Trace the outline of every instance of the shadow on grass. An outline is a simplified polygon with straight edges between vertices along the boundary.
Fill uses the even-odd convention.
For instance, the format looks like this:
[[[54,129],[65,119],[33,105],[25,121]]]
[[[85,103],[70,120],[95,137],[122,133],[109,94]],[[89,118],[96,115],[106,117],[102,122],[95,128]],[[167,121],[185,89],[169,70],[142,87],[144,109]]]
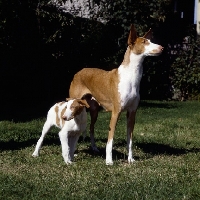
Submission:
[[[0,141],[0,151],[12,151],[17,150],[24,149],[31,146],[35,147],[36,143],[39,138],[35,139],[30,139],[26,141],[21,142],[12,140],[4,142],[5,141]],[[106,150],[107,149],[98,147],[99,151],[100,152],[93,151],[91,147],[86,147],[86,148],[82,150],[78,150],[78,152],[80,152],[93,156],[97,156],[101,157],[106,158]],[[43,142],[42,147],[45,146],[60,146],[61,144],[58,136],[57,138],[56,136],[52,138],[45,138]],[[113,160],[122,159],[123,159],[127,156],[125,154],[113,149]],[[90,138],[88,137],[87,136],[83,142],[83,137],[81,136],[78,143],[90,143]],[[107,140],[106,139],[101,140],[106,144]]]
[[[150,154],[154,156],[155,155],[163,155],[161,154],[168,155],[179,155],[186,154],[190,152],[194,152],[195,153],[200,152],[200,149],[198,148],[193,148],[189,149],[179,148],[172,147],[168,145],[155,143],[136,143],[135,145],[141,149],[144,153],[146,153]]]
[[[102,157],[100,158],[106,159],[106,148],[100,148],[98,147],[99,152],[93,151],[92,148],[89,147],[88,149],[78,150],[78,154],[80,152],[87,154],[91,156],[98,157]],[[121,152],[114,149],[113,148],[112,154],[113,160],[119,160],[124,159],[122,160],[127,160],[127,155]]]
[[[155,143],[135,143],[134,147],[135,145],[136,146],[142,150],[145,154],[148,154],[152,156],[152,157],[158,155],[175,155],[177,156],[185,154],[192,152],[192,153],[196,153],[200,152],[200,148],[192,148],[188,149],[182,148],[178,148],[172,147],[168,145]],[[39,138],[35,139],[31,139],[26,141],[20,142],[12,140],[8,141],[9,142],[0,141],[0,149],[1,151],[14,150],[18,150],[23,149],[27,147],[34,146],[35,148],[36,143]],[[121,152],[115,149],[115,147],[126,147],[126,141],[124,140],[125,141],[116,142],[113,149],[112,153],[113,157],[113,160],[127,160],[127,153]],[[94,151],[89,147],[86,148],[78,151],[92,156],[106,158],[106,148],[98,147],[99,151],[100,152],[96,152]],[[54,145],[58,146],[62,145],[60,143],[59,137],[55,136],[56,137],[49,138],[45,138],[42,146],[50,146]],[[87,136],[83,142],[83,137],[81,136],[78,143],[90,143],[90,138]],[[107,140],[105,139],[100,139],[101,142],[106,144]],[[140,160],[140,158],[134,155],[134,159],[139,160]],[[97,142],[99,141],[98,139]]]
[[[145,154],[148,154],[152,156],[163,155],[169,155],[169,156],[173,155],[177,156],[189,153],[196,153],[200,152],[200,148],[189,148],[191,149],[179,148],[172,147],[169,145],[162,144],[156,143],[135,143],[134,147],[135,146],[136,146],[142,150]],[[127,150],[126,153],[115,150],[116,147],[126,147],[126,141],[124,140],[125,141],[115,142],[114,144],[113,153],[112,151],[113,156],[113,160],[118,160],[120,159],[127,160]],[[95,152],[90,148],[82,150],[79,151],[94,156],[99,156],[105,158],[106,158],[106,149],[104,148],[99,148],[98,146],[98,148],[100,152]],[[99,141],[106,144],[107,140],[105,139],[101,139],[96,141],[99,142]],[[140,157],[136,156],[134,156],[135,161],[136,160],[140,160]],[[88,137],[86,137],[85,141],[90,142],[90,138]],[[134,152],[134,148],[133,146],[133,150]]]
[[[14,150],[18,150],[22,149],[32,146],[36,147],[35,146],[39,138],[37,139],[30,139],[26,141],[21,142],[12,140],[6,142],[2,141],[0,141],[0,150],[3,151],[12,150],[10,151]],[[60,141],[58,136],[57,138],[45,138],[42,146],[60,145]]]
[[[138,146],[137,147],[146,154],[148,154],[152,156],[153,157],[159,155],[169,155],[169,156],[173,155],[177,156],[182,155],[189,153],[196,153],[200,152],[200,148],[191,148],[185,149],[187,148],[181,148],[171,147],[170,145],[155,143],[135,143],[134,146]],[[113,160],[122,159],[127,159],[127,150],[126,153],[121,152],[114,149],[113,150]],[[90,149],[91,150],[87,150],[84,152],[90,154],[94,155],[98,155],[104,158],[106,157],[106,152],[105,148],[99,148],[100,152],[101,153],[95,153]],[[114,148],[117,147],[126,147],[126,140],[114,143]],[[136,156],[134,156],[135,161],[136,160],[140,160],[140,157]],[[101,142],[105,142],[105,146],[107,141],[108,140],[101,140]],[[133,150],[134,152],[134,148],[133,146]]]

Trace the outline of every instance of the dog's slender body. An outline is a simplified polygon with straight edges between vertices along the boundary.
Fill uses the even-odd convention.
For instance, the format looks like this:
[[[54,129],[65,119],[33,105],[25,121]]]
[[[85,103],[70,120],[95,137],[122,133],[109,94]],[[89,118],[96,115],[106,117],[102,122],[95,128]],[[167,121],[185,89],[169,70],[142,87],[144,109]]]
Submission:
[[[127,138],[128,158],[128,162],[132,162],[134,161],[132,153],[132,137],[135,121],[135,117],[137,108],[139,103],[140,97],[139,93],[140,83],[143,71],[142,62],[146,56],[155,56],[159,55],[163,51],[163,47],[159,45],[150,42],[151,34],[151,30],[146,33],[144,37],[137,37],[137,35],[134,27],[132,24],[128,40],[128,47],[125,54],[124,59],[122,63],[118,68],[111,71],[107,71],[95,68],[85,68],[75,74],[74,78],[71,83],[69,93],[70,97],[75,98],[80,98],[85,94],[91,94],[95,99],[87,99],[87,101],[90,106],[90,110],[91,120],[90,129],[91,143],[94,150],[97,149],[95,144],[94,137],[94,125],[97,119],[98,113],[98,108],[100,104],[106,111],[112,112],[109,127],[108,139],[106,147],[106,165],[113,165],[112,156],[112,152],[113,140],[116,124],[119,116],[122,111],[127,110]]]
[[[45,136],[53,125],[61,129],[59,133],[62,149],[62,153],[64,160],[67,164],[70,164],[73,160],[77,142],[79,138],[80,134],[86,130],[87,122],[87,115],[85,107],[89,107],[89,106],[86,101],[87,100],[75,99],[67,99],[67,102],[63,102],[57,103],[53,106],[52,106],[48,112],[47,119],[43,127],[42,134],[37,143],[35,149],[34,153],[31,155],[34,157],[39,156],[39,152],[43,142]]]

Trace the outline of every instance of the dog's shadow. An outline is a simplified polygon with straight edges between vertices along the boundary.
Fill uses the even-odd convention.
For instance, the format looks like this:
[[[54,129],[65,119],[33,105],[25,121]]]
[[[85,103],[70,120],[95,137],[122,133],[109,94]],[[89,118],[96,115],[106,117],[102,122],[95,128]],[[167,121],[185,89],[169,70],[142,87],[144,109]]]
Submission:
[[[200,148],[187,148],[189,149],[183,148],[178,148],[170,146],[171,145],[156,143],[135,143],[133,149],[133,153],[135,147],[139,148],[144,154],[145,152],[147,158],[152,157],[159,155],[165,155],[172,156],[170,155],[178,156],[183,155],[189,153],[196,153],[200,152]],[[113,158],[113,160],[127,160],[128,156],[127,155],[127,151],[123,152],[116,150],[115,147],[117,146],[126,148],[126,142],[125,140],[123,141],[117,142],[114,144],[114,148],[112,152]],[[90,155],[95,156],[99,156],[104,158],[105,160],[106,156],[106,148],[99,148],[98,146],[99,152],[96,152],[91,149],[91,148],[81,150],[78,152],[83,152]],[[142,159],[140,156],[134,155],[134,159],[137,160],[141,160],[145,158],[142,155]],[[106,144],[107,140],[105,139],[100,139],[100,142],[102,142]],[[85,141],[90,142],[90,138],[88,136],[85,140]],[[81,140],[81,142],[85,142],[83,141]],[[97,142],[99,141],[98,139]]]
[[[100,157],[104,159],[106,159],[106,148],[98,147],[99,152],[98,150],[98,152],[93,150],[91,147],[86,148],[88,149],[83,149],[79,150],[79,149],[74,153],[78,152],[76,153],[84,153],[91,156],[96,157]],[[114,149],[113,148],[112,153],[113,160],[125,160],[127,159],[127,155],[121,152]]]
[[[156,143],[135,143],[133,149],[133,153],[134,151],[135,146],[141,150],[141,151],[147,155],[146,157],[153,157],[159,155],[173,155],[177,156],[185,154],[192,152],[192,153],[196,153],[200,152],[200,148],[189,148],[191,149],[179,148],[173,147],[169,145]],[[106,158],[106,144],[107,140],[106,139],[102,139],[96,140],[97,143],[100,142],[105,144],[105,147],[98,147],[99,152],[93,151],[91,147],[90,146],[90,137],[86,137],[83,142],[83,138],[82,135],[79,139],[78,144],[80,143],[85,145],[87,143],[88,147],[81,149],[78,148],[77,152],[84,153],[90,155],[90,156]],[[21,142],[16,141],[12,140],[6,142],[2,141],[0,141],[0,149],[1,151],[12,150],[18,150],[33,146],[37,143],[37,139],[29,139],[29,140]],[[113,160],[127,160],[127,151],[124,152],[116,150],[116,147],[125,147],[126,149],[126,142],[124,139],[123,141],[119,141],[114,144],[114,147],[112,153]],[[56,137],[48,137],[44,139],[44,142],[42,146],[50,146],[52,145],[61,146],[59,138],[55,136]],[[134,156],[135,161],[136,160],[140,160],[145,158],[144,157],[140,158],[139,156]]]
[[[173,147],[169,145],[156,143],[136,143],[135,145],[141,149],[144,153],[149,154],[153,156],[160,155],[173,155],[177,156],[189,153],[191,152],[194,153],[200,152],[200,148],[189,148],[191,149],[179,148]]]
[[[38,140],[39,139],[28,139],[30,140],[19,142],[21,141],[16,141],[12,139],[11,140],[4,142],[5,141],[0,141],[0,151],[13,150],[17,150],[24,149],[28,147],[35,146]],[[60,142],[59,138],[46,138],[45,137],[44,142],[42,146],[47,146],[56,145],[60,146]]]

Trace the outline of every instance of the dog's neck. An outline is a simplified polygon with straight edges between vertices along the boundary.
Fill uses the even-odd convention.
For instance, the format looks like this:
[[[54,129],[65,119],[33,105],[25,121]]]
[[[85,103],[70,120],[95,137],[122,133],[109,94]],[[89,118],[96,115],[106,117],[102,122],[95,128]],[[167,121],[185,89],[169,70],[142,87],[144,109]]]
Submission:
[[[125,53],[123,61],[121,65],[124,67],[137,68],[141,66],[142,68],[143,59],[144,61],[145,55],[143,53],[139,54],[136,54],[132,51],[131,50],[129,46],[128,47]]]
[[[128,67],[134,70],[137,70],[139,73],[143,67],[142,63],[143,63],[145,56],[141,54],[137,55],[133,53],[131,53],[130,56],[130,64],[129,62]]]
[[[143,66],[142,64],[144,60],[145,56],[144,54],[136,54],[131,51],[129,47],[128,47],[124,57],[124,59],[122,63],[119,68],[120,71],[128,72],[135,75],[135,76],[139,78],[139,82],[140,81],[143,71]]]

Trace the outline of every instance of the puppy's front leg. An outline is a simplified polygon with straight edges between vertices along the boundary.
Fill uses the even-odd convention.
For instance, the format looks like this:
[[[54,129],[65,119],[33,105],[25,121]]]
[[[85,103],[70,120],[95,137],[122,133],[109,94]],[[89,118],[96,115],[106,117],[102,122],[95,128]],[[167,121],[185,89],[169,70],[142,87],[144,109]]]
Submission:
[[[71,164],[72,162],[70,154],[70,148],[68,144],[68,132],[64,131],[63,132],[63,128],[59,133],[59,137],[61,142],[62,151],[62,155],[66,164]]]

